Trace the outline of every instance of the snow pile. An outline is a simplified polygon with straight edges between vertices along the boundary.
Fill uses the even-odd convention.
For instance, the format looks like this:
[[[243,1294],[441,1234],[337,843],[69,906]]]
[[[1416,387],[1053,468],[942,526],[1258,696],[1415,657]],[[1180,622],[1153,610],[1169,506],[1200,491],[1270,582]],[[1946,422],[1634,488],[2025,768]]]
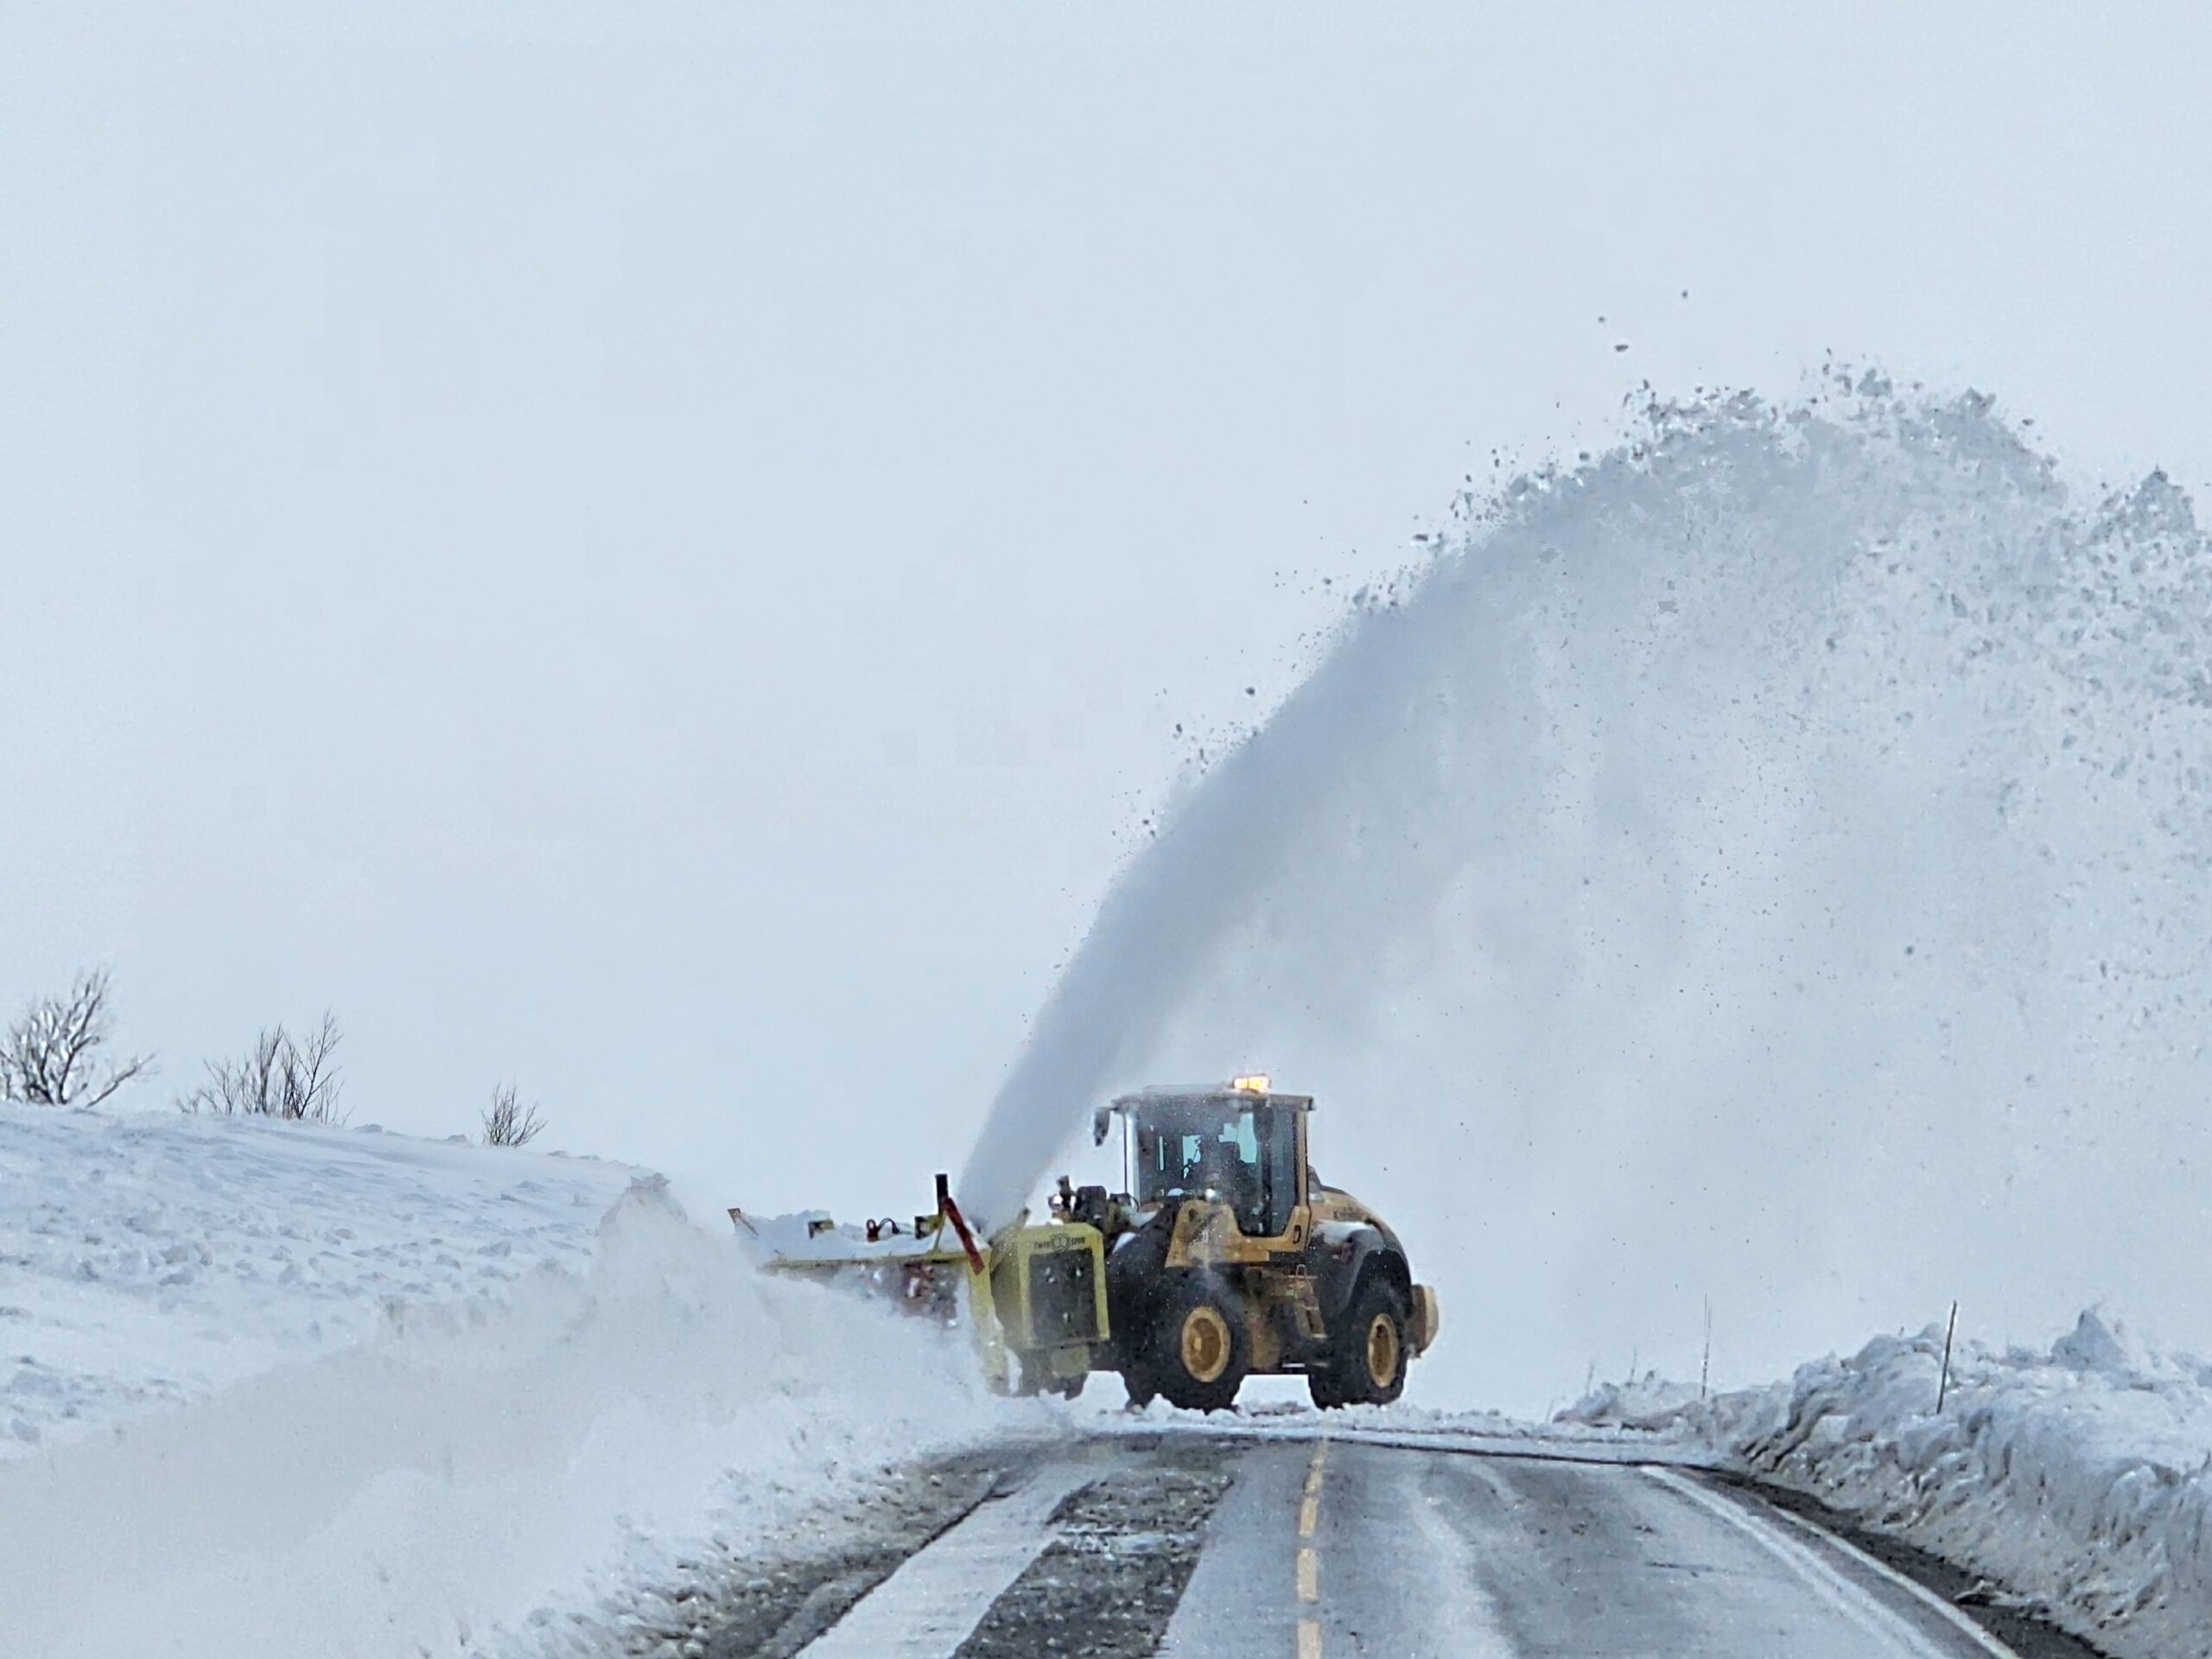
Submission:
[[[1701,1400],[1698,1389],[1664,1377],[1656,1372],[1648,1371],[1627,1381],[1601,1382],[1554,1421],[1560,1425],[1646,1430],[1669,1425]]]
[[[1705,1440],[1764,1478],[1793,1486],[1985,1577],[2120,1659],[2202,1659],[2212,1655],[2212,1367],[2155,1356],[2093,1312],[2047,1352],[1993,1352],[1969,1344],[1954,1357],[1950,1395],[1937,1414],[1942,1332],[1873,1340],[1853,1357],[1805,1365],[1789,1384],[1697,1402],[1620,1412],[1618,1399],[1593,1396],[1566,1414],[1574,1421],[1620,1423]]]
[[[1998,1327],[2041,1329],[2109,1294],[2181,1343],[2212,1347],[2212,1253],[2172,1249],[2177,1218],[2198,1217],[2212,1151],[2212,551],[2183,493],[2158,474],[2122,491],[2082,490],[1983,397],[1934,397],[1867,375],[1830,378],[1796,405],[1728,395],[1654,407],[1617,448],[1465,501],[1455,541],[1395,594],[1367,596],[1325,660],[1253,737],[1198,780],[1121,877],[1035,1024],[959,1183],[970,1212],[1009,1214],[1100,1100],[1123,1085],[1250,1068],[1318,1098],[1316,1160],[1393,1221],[1421,1274],[1460,1300],[1414,1389],[1534,1412],[1586,1375],[1648,1366],[1694,1376],[1710,1306],[1720,1374],[1751,1377],[1961,1300]]]
[[[499,1294],[538,1266],[587,1267],[601,1218],[638,1172],[598,1162],[498,1151],[381,1134],[235,1119],[113,1116],[0,1105],[0,1459],[155,1408],[185,1403],[264,1370],[353,1344],[379,1328],[386,1301],[458,1303]]]
[[[655,1179],[621,1188],[601,1218],[614,1173],[531,1156],[289,1129],[9,1118],[13,1174],[35,1158],[59,1180],[53,1147],[95,1148],[73,1182],[100,1236],[78,1305],[49,1272],[0,1279],[23,1311],[0,1325],[0,1352],[34,1376],[67,1377],[78,1417],[42,1408],[40,1444],[0,1465],[0,1654],[289,1659],[291,1655],[607,1654],[658,1635],[674,1649],[690,1634],[673,1599],[690,1562],[726,1553],[885,1462],[1006,1425],[975,1383],[972,1359],[945,1332],[753,1272],[737,1239],[695,1228]],[[409,1216],[446,1242],[401,1266],[390,1253],[358,1269],[335,1245],[393,1249]],[[162,1357],[124,1386],[102,1387],[96,1364],[139,1343]],[[27,1222],[11,1176],[7,1253],[60,1233],[45,1211]],[[180,1242],[200,1268],[191,1282],[165,1287],[154,1268]],[[394,1274],[401,1294],[333,1288],[344,1274]],[[253,1160],[251,1219],[234,1209],[236,1159]],[[198,1398],[162,1412],[146,1376]],[[138,1224],[111,1242],[102,1230],[131,1215]],[[228,1352],[224,1325],[251,1333]],[[374,1192],[385,1213],[351,1211]]]

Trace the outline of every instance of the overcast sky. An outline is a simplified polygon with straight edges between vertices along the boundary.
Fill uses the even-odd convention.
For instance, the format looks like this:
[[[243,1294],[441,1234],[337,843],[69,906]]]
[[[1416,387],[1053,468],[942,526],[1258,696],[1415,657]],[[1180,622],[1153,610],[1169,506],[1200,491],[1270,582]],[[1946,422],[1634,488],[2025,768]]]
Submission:
[[[667,1167],[693,1199],[911,1211],[966,1144],[1033,1007],[1193,742],[1265,715],[1357,582],[1406,563],[1466,479],[1605,439],[1638,382],[1795,390],[1830,350],[2029,412],[2075,475],[2212,481],[2209,30],[2194,8],[1526,6],[1224,13],[1204,32],[1143,8],[936,8],[374,7],[343,28],[259,8],[13,4],[0,22],[0,995],[6,1014],[90,962],[115,967],[125,1039],[161,1052],[154,1106],[266,1022],[340,1016],[354,1122],[458,1132],[502,1077],[544,1104],[555,1144]]]

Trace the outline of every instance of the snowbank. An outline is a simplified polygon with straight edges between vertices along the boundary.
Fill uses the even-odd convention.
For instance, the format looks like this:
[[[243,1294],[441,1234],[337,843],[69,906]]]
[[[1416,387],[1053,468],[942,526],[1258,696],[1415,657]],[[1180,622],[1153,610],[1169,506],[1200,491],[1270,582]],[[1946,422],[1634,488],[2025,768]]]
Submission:
[[[1942,1332],[1876,1339],[1848,1359],[1830,1358],[1800,1368],[1791,1383],[1699,1402],[1650,1382],[1597,1393],[1563,1415],[1573,1421],[1703,1440],[1763,1477],[1791,1486],[1979,1573],[2120,1659],[2204,1659],[2212,1654],[2212,1367],[2152,1354],[2092,1312],[2046,1353],[2014,1349],[2001,1355],[1969,1344],[1954,1357],[1950,1395],[1936,1414]]]
[[[208,1395],[245,1377],[357,1343],[379,1328],[387,1301],[458,1303],[500,1295],[540,1265],[587,1267],[601,1217],[639,1172],[611,1164],[352,1130],[231,1119],[118,1116],[0,1105],[0,1459]]]
[[[6,1354],[22,1375],[56,1381],[61,1406],[38,1391],[37,1437],[0,1471],[0,1656],[221,1656],[606,1653],[669,1608],[648,1592],[680,1582],[683,1560],[734,1546],[886,1461],[1004,1427],[957,1344],[926,1326],[753,1272],[737,1241],[695,1228],[655,1179],[626,1185],[626,1172],[377,1136],[261,1128],[4,1116]],[[100,1366],[142,1345],[151,1357],[119,1382]],[[164,1286],[171,1248],[182,1243],[192,1278]],[[39,1173],[58,1186],[31,1213],[20,1202]]]

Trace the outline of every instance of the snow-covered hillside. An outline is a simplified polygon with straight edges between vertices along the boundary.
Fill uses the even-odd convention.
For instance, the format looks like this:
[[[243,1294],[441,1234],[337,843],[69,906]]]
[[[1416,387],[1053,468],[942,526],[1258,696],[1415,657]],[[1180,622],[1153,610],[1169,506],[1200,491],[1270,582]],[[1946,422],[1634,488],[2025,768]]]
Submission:
[[[1701,1440],[1764,1478],[1812,1493],[1834,1507],[1963,1566],[2120,1659],[2204,1659],[2212,1655],[2212,1365],[2155,1355],[2093,1312],[2046,1351],[1961,1347],[1942,1413],[1936,1412],[1943,1333],[1878,1338],[1849,1358],[1831,1357],[1801,1368],[1791,1382],[1698,1402],[1694,1391],[1652,1381],[1601,1390],[1566,1414],[1569,1419]]]
[[[693,1224],[656,1178],[588,1160],[297,1126],[0,1109],[0,1655],[262,1656],[601,1651],[694,1550],[731,1545],[887,1460],[983,1433],[988,1422],[968,1356],[934,1331],[754,1273],[736,1240]]]

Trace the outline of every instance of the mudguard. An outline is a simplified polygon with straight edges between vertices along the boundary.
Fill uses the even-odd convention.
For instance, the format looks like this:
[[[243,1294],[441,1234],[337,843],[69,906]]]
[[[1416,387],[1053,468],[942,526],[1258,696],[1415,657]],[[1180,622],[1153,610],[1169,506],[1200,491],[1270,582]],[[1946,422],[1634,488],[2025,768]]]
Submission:
[[[1317,1224],[1307,1254],[1310,1273],[1314,1281],[1325,1328],[1333,1332],[1344,1319],[1356,1293],[1369,1275],[1380,1274],[1394,1286],[1411,1311],[1414,1299],[1409,1268],[1402,1249],[1386,1230],[1365,1222],[1325,1221]]]

